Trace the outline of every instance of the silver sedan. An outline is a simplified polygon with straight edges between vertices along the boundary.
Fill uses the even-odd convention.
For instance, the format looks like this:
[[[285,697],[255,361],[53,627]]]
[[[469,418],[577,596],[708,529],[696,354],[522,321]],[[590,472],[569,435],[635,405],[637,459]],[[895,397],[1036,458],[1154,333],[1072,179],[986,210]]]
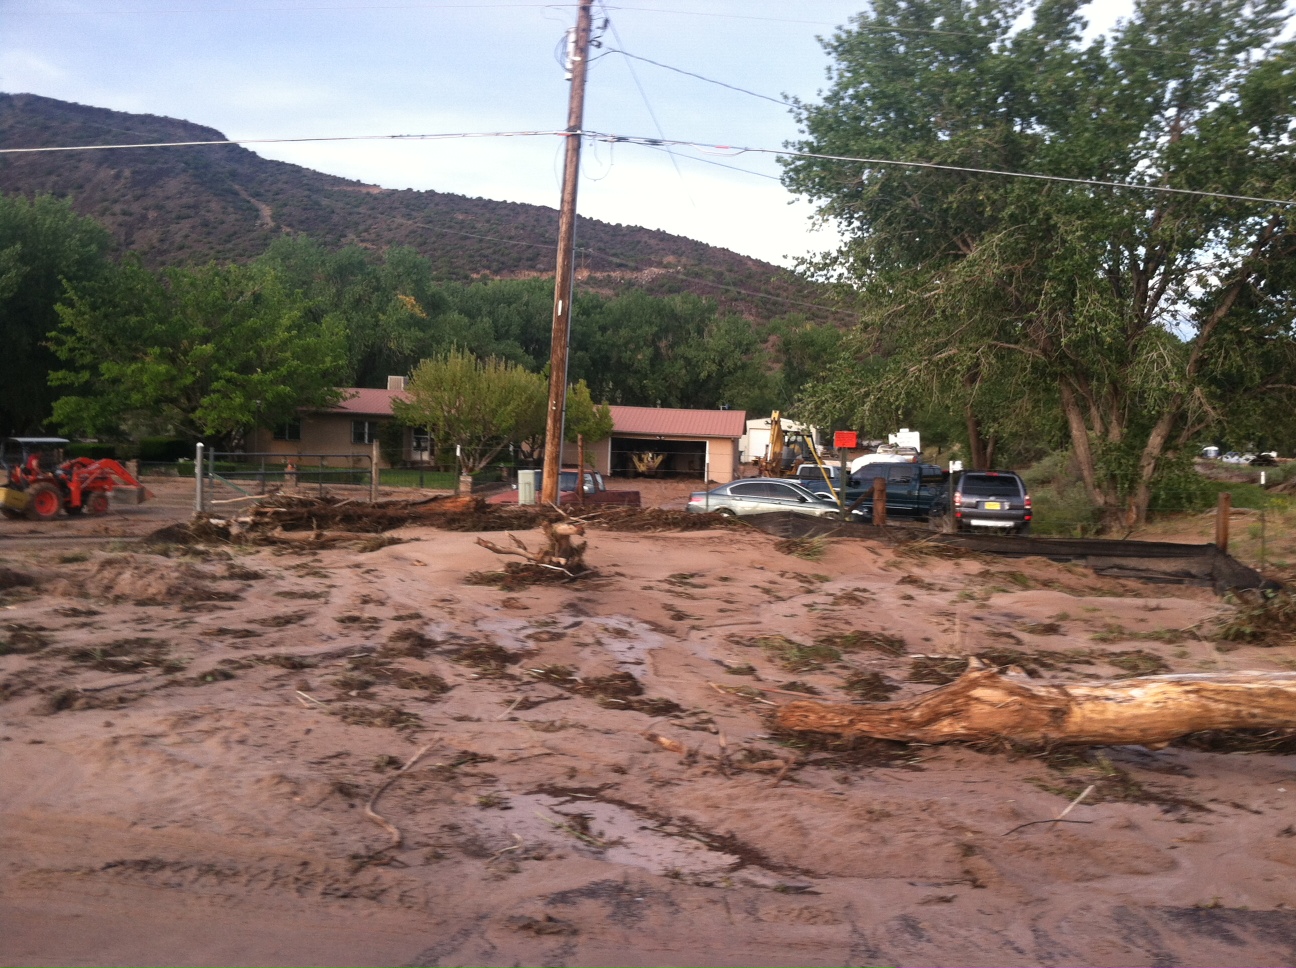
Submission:
[[[712,512],[738,516],[785,511],[820,517],[838,516],[840,510],[835,500],[827,495],[817,494],[796,483],[769,479],[750,479],[731,482],[706,492],[696,492],[690,495],[687,511],[699,513]],[[851,519],[859,521],[868,519],[859,512],[854,512]]]

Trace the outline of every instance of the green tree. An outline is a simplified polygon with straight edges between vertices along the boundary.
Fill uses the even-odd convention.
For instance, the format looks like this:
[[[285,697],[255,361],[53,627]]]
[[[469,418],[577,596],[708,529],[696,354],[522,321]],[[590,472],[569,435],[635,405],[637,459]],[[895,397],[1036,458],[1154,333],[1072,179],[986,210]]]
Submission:
[[[609,406],[605,403],[595,404],[588,386],[584,380],[579,380],[575,385],[568,385],[564,429],[565,440],[575,442],[578,435],[583,436],[587,444],[604,440],[613,433],[613,420]]]
[[[299,293],[286,289],[274,271],[264,266],[209,266],[191,269],[166,269],[156,275],[130,259],[99,282],[75,288],[58,308],[60,322],[49,343],[66,368],[50,374],[51,383],[71,390],[54,403],[54,420],[66,430],[86,434],[167,433],[237,442],[252,425],[269,426],[289,420],[303,407],[323,408],[338,401],[338,377],[344,365],[344,335],[340,325],[328,318],[319,323],[308,320],[308,305]]]
[[[548,394],[547,381],[517,365],[495,358],[480,360],[466,351],[452,350],[444,355],[422,361],[414,370],[407,385],[408,402],[396,401],[393,408],[397,419],[409,426],[426,427],[439,448],[457,448],[463,474],[471,474],[487,466],[504,447],[534,434],[537,426],[543,427]]]
[[[44,195],[31,200],[16,196],[0,196],[0,330],[4,341],[0,356],[0,433],[10,434],[38,432],[49,416],[56,393],[48,384],[47,373],[58,361],[45,345],[46,334],[57,325],[56,305],[65,294],[65,284],[80,285],[99,277],[109,267],[110,234],[93,220],[77,216],[68,202]]]
[[[839,369],[808,407],[850,398],[861,417],[883,410],[917,389],[938,384],[967,410],[971,437],[981,423],[1034,413],[1045,430],[1063,421],[1089,497],[1111,523],[1143,520],[1157,475],[1210,428],[1225,422],[1237,395],[1261,392],[1292,400],[1292,258],[1296,248],[1289,207],[1258,202],[1009,178],[964,171],[799,158],[787,165],[785,184],[817,201],[822,218],[838,223],[847,242],[812,268],[857,287],[863,320]],[[795,107],[806,137],[797,147],[818,154],[941,164],[1282,199],[1296,198],[1296,166],[1290,134],[1296,102],[1296,45],[1279,40],[1285,24],[1281,0],[1143,0],[1110,36],[1085,42],[1077,0],[1040,0],[1032,4],[978,0],[879,0],[825,44],[835,63],[824,102]],[[886,377],[866,387],[853,380],[851,363],[866,352],[886,353]]]

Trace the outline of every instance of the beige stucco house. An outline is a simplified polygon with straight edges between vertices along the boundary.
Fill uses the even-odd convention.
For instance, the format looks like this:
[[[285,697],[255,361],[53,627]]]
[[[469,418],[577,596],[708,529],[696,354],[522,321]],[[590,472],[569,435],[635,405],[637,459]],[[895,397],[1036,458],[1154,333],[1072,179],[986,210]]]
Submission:
[[[659,477],[727,482],[739,475],[739,440],[745,432],[745,411],[610,406],[614,427],[611,438],[588,445],[585,459],[604,475],[625,477],[637,475],[636,460],[645,465],[661,457],[652,473]],[[260,429],[253,435],[252,448],[255,452],[295,457],[328,455],[334,465],[373,454],[383,425],[393,420],[392,401],[404,398],[404,378],[391,377],[387,389],[348,388],[341,402],[327,411],[302,412],[299,419],[272,430]],[[427,436],[405,428],[401,461],[416,464],[434,459]],[[563,463],[576,463],[577,447],[569,443],[564,446]],[[389,466],[380,454],[380,466]]]

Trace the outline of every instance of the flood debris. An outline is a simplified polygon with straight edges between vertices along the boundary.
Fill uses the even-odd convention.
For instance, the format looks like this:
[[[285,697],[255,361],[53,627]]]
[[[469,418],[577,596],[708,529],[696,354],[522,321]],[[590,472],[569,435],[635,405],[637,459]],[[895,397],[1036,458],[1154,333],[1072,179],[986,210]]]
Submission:
[[[546,521],[541,528],[546,542],[533,552],[513,534],[506,535],[513,547],[505,547],[482,538],[477,538],[476,543],[498,555],[512,555],[521,557],[537,568],[554,570],[574,579],[591,571],[583,559],[588,543],[575,541],[577,537],[585,535],[585,528],[580,521],[568,520],[555,523]]]
[[[786,729],[922,743],[969,742],[1009,742],[1024,745],[1142,745],[1158,749],[1181,737],[1202,731],[1284,729],[1296,722],[1296,673],[1256,672],[1164,675],[1077,684],[1044,684],[982,668],[971,668],[955,681],[910,700],[864,705],[830,704],[807,701],[791,702],[777,710],[777,724]]]
[[[644,532],[703,530],[736,526],[720,515],[701,515],[657,508],[603,506],[577,513],[550,506],[493,505],[478,497],[437,497],[425,500],[364,502],[326,497],[321,498],[275,494],[235,513],[203,513],[183,525],[169,525],[144,538],[143,544],[152,547],[214,543],[285,547],[314,550],[341,546],[368,552],[404,540],[385,533],[406,526],[424,526],[450,531],[519,531],[562,522],[611,531]]]

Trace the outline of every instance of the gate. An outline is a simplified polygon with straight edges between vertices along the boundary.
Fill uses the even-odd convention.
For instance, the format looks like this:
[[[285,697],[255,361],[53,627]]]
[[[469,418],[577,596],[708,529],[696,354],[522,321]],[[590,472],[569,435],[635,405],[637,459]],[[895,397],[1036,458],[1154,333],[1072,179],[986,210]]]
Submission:
[[[220,505],[230,505],[252,500],[271,492],[301,493],[314,489],[322,498],[328,489],[345,488],[351,493],[361,491],[371,502],[377,497],[376,456],[367,454],[302,454],[221,452],[207,449],[202,443],[197,445],[195,461],[195,511],[202,512]]]

